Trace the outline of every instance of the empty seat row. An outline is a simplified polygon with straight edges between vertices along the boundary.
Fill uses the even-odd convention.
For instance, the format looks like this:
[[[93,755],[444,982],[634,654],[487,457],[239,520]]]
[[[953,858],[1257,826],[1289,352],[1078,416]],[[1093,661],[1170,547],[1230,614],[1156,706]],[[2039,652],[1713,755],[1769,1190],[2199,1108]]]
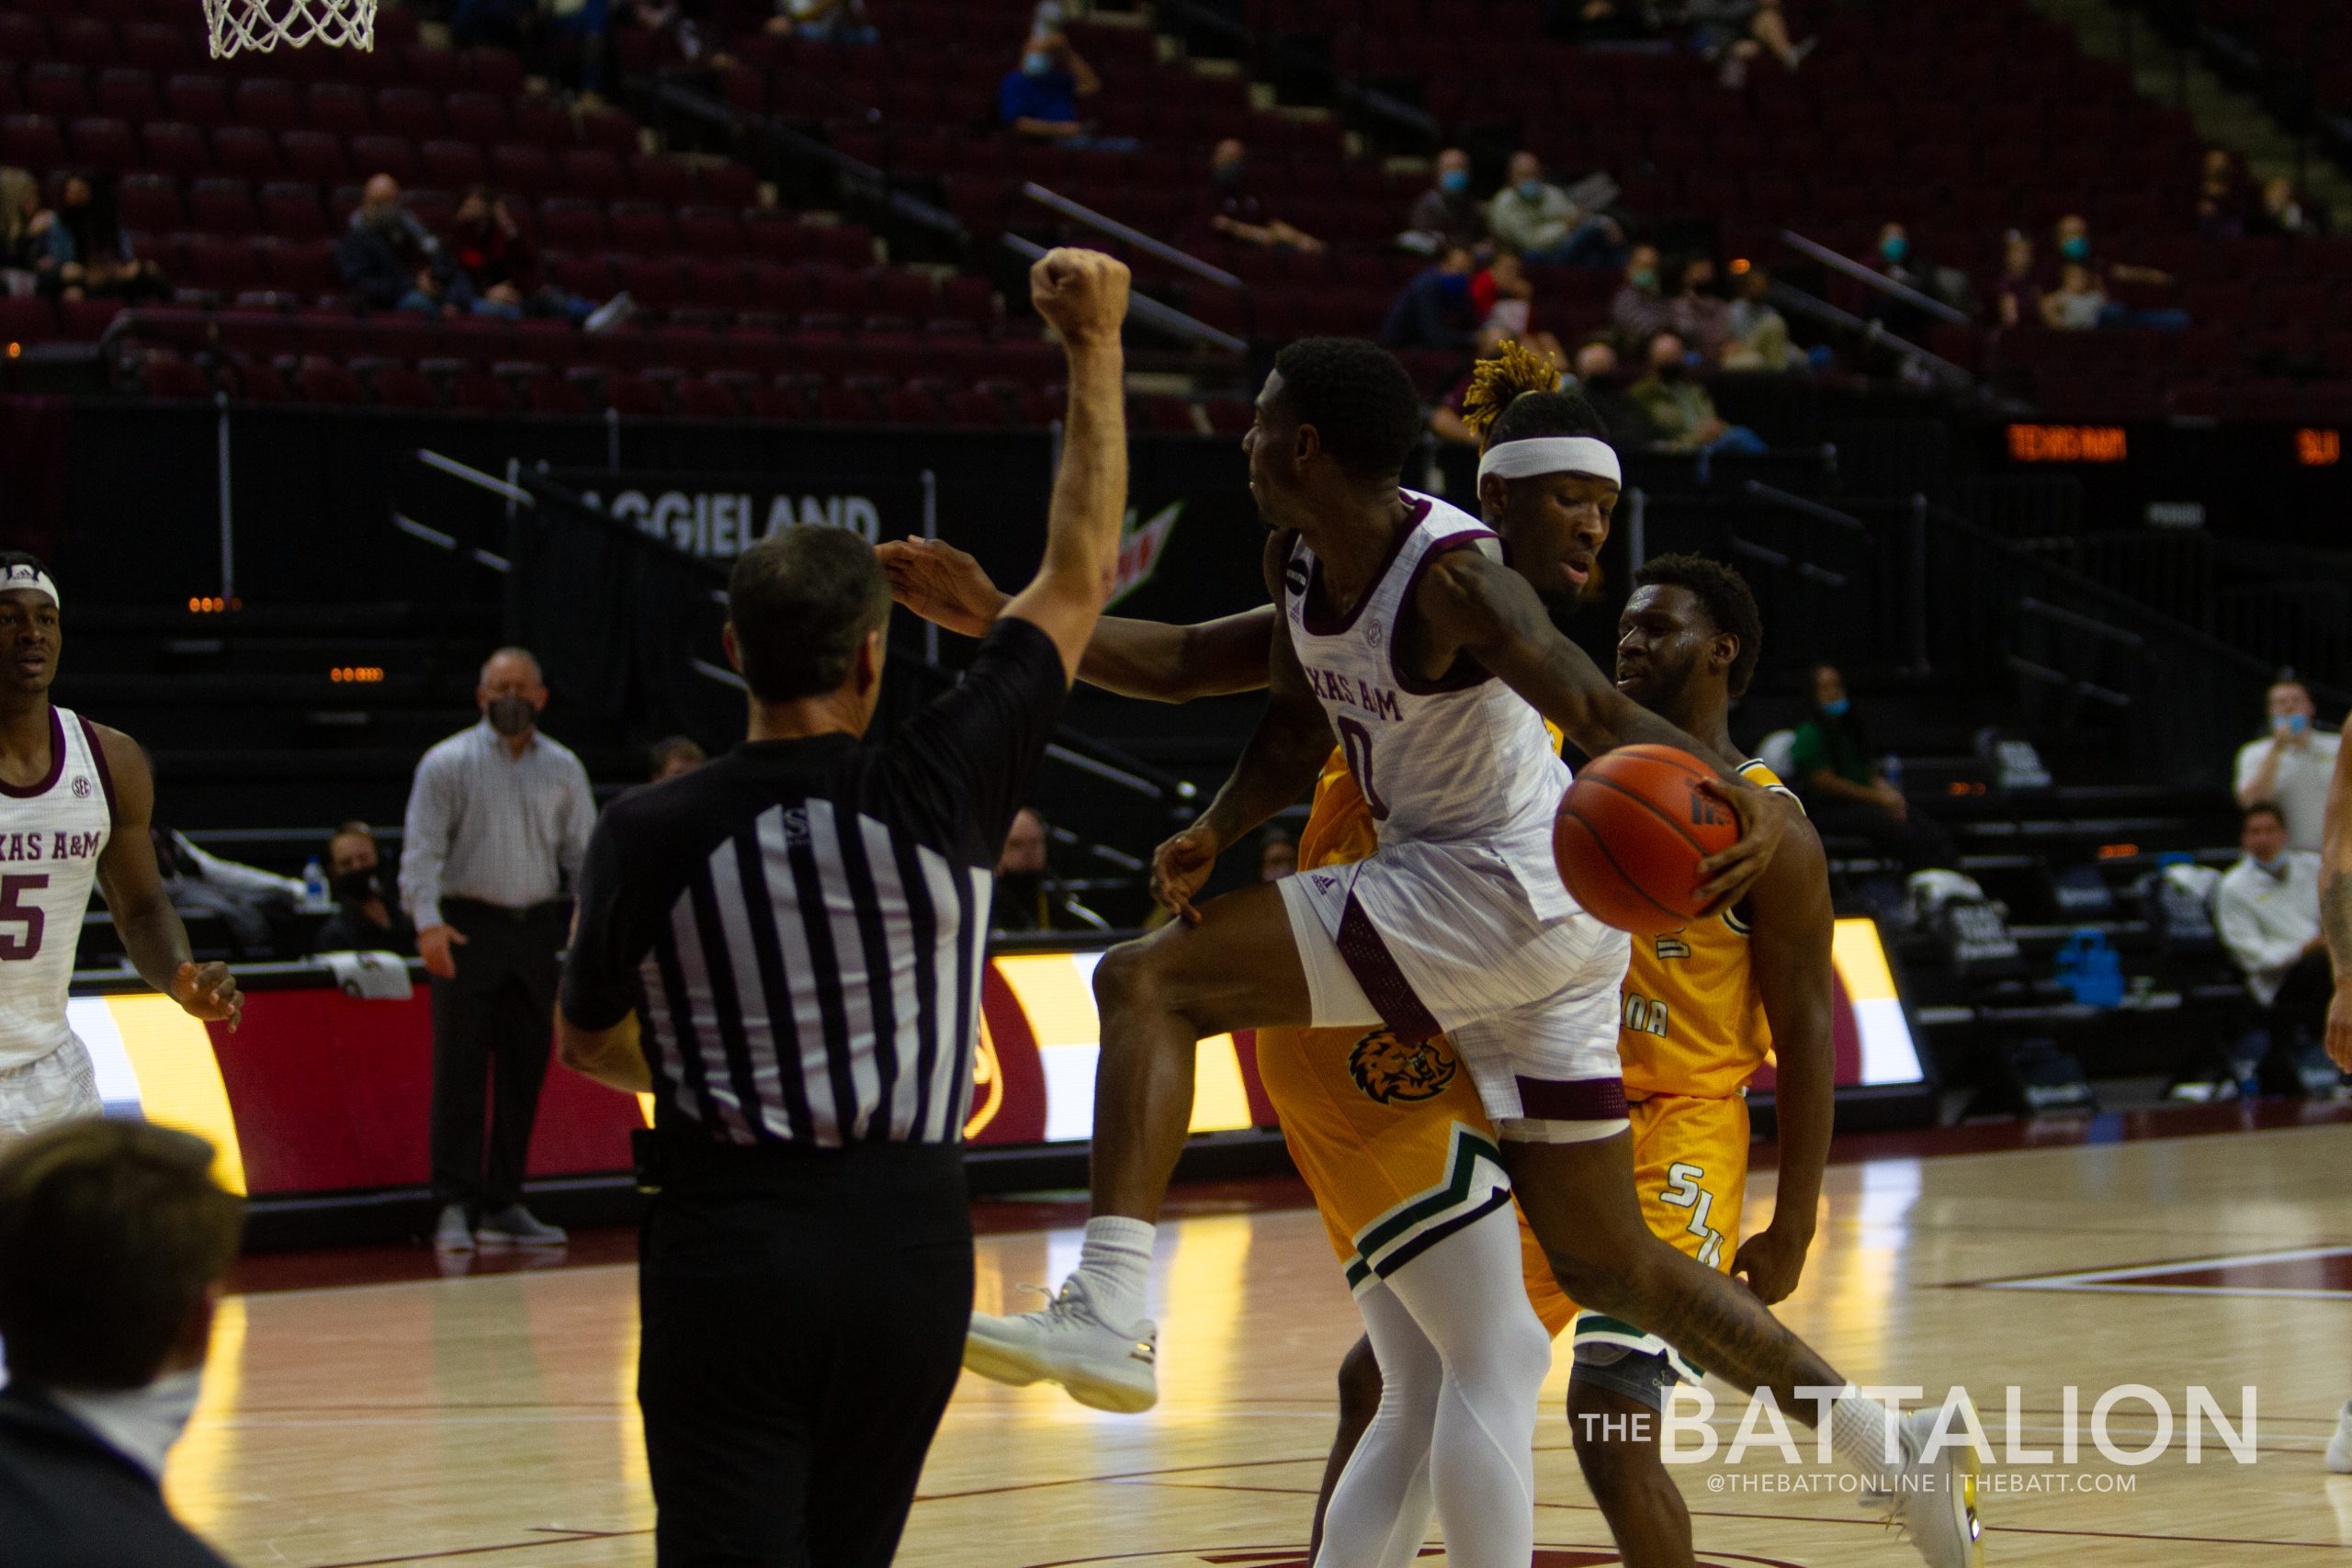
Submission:
[[[0,68],[0,111],[40,113],[61,120],[99,115],[137,124],[167,119],[209,129],[231,125],[276,131],[311,130],[345,135],[381,132],[421,140],[448,135],[488,142],[518,140],[557,150],[586,144],[623,154],[637,150],[637,121],[625,112],[608,108],[582,110],[556,98],[488,90],[443,92],[405,84],[377,88],[336,82],[304,85],[272,77],[232,78],[208,73],[158,73],[132,66],[89,72],[79,67],[41,64],[20,74]]]

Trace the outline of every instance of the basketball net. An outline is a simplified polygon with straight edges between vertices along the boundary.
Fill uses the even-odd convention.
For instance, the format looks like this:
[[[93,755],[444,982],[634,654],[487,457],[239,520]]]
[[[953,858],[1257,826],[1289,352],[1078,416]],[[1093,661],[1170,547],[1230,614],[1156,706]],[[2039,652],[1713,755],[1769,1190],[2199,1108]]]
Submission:
[[[377,0],[204,0],[213,58],[224,58],[243,51],[267,51],[279,46],[299,47],[311,43],[372,51]]]

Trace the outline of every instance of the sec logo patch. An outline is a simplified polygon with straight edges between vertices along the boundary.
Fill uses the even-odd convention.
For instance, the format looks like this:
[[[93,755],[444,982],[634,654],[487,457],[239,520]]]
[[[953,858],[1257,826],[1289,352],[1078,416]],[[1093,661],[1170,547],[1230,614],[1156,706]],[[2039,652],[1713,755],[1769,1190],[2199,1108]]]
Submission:
[[[1423,1101],[1438,1096],[1453,1080],[1459,1070],[1459,1060],[1434,1039],[1408,1046],[1400,1043],[1389,1031],[1383,1029],[1364,1034],[1351,1053],[1349,1066],[1351,1080],[1368,1097],[1383,1104]]]
[[[76,775],[72,784],[72,793],[78,798],[85,798],[90,795],[92,788],[90,780],[85,776]]]

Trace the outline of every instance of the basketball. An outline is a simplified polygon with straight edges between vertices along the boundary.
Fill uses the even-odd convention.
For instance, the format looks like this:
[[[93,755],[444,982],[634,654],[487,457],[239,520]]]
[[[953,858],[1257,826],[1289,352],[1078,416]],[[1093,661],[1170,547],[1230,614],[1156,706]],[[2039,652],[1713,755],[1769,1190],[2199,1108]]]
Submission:
[[[1737,840],[1738,820],[1726,804],[1700,786],[1716,774],[1696,758],[1676,748],[1647,743],[1611,750],[1580,771],[1556,809],[1554,834],[1555,857],[1564,884],[1579,903],[1606,923],[1635,934],[1655,935],[1686,926],[1701,912],[1699,863]]]

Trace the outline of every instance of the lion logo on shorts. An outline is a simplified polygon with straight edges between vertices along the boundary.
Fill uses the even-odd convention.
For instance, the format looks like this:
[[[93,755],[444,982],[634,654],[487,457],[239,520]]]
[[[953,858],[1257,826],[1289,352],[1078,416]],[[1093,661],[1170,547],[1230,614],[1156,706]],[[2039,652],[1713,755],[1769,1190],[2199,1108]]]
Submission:
[[[1352,1049],[1348,1064],[1352,1082],[1370,1098],[1380,1103],[1416,1102],[1434,1099],[1453,1080],[1459,1069],[1459,1061],[1434,1038],[1410,1046],[1400,1043],[1390,1031],[1380,1029],[1365,1034]]]

